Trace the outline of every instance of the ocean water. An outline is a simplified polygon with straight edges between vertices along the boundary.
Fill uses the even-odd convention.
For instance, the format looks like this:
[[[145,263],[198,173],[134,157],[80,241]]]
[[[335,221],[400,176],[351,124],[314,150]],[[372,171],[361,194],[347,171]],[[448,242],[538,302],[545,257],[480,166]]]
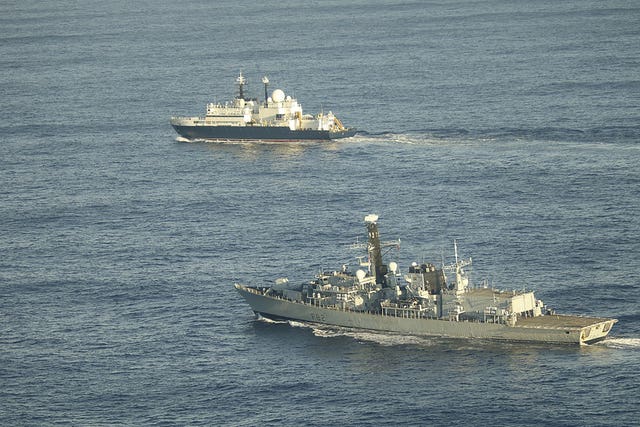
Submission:
[[[0,3],[0,183],[0,424],[10,426],[69,425],[288,425],[472,425],[637,426],[640,404],[640,10],[637,1],[439,1],[213,2],[25,1]],[[426,338],[257,320],[233,288],[233,283],[264,284],[284,275],[292,281],[307,281],[318,271],[356,260],[348,244],[365,237],[364,215],[379,213],[382,239],[402,239],[401,249],[393,254],[403,270],[413,261],[451,259],[455,238],[463,256],[473,256],[473,281],[489,280],[495,287],[536,289],[536,296],[562,312],[619,318],[608,341],[582,348]],[[182,142],[167,123],[171,115],[201,114],[207,102],[231,99],[239,70],[249,79],[248,90],[260,97],[262,76],[299,99],[307,113],[331,110],[346,124],[361,129],[355,138],[329,143],[278,144]]]

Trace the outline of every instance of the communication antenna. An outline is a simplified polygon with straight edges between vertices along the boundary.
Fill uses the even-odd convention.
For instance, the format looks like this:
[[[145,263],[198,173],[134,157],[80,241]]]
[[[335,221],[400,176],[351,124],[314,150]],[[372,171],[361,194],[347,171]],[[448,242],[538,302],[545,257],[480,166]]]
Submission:
[[[454,246],[455,262],[457,266],[459,261],[458,254],[457,239],[456,241],[454,238]]]

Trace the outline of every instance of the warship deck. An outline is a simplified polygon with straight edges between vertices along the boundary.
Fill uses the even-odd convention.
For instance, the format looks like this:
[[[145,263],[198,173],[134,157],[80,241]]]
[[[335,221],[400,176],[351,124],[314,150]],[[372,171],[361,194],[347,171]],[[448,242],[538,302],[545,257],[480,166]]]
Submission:
[[[524,327],[557,328],[581,328],[613,320],[612,319],[595,317],[590,317],[571,315],[543,315],[545,316],[529,317],[519,317],[515,327]]]

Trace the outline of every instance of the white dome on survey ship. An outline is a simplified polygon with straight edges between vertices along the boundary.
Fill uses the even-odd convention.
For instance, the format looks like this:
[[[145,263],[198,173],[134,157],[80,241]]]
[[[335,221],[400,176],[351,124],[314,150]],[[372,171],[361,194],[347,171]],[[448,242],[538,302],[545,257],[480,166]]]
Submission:
[[[274,102],[281,102],[285,100],[285,93],[280,89],[275,89],[272,94],[272,98]]]

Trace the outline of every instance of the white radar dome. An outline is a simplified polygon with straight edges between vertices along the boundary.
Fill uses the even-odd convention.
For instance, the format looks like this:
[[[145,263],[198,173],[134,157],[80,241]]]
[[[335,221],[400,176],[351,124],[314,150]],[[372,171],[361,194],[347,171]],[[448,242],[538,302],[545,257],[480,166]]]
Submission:
[[[366,274],[366,272],[360,269],[356,271],[356,277],[357,277],[359,281],[361,281],[365,278]]]
[[[390,272],[396,273],[398,266],[396,262],[393,261],[389,263],[389,269],[392,271]]]
[[[285,93],[280,89],[275,89],[272,94],[272,98],[274,102],[281,102],[285,100]]]
[[[370,214],[366,216],[365,216],[364,220],[365,222],[374,223],[378,220],[378,215],[374,214]]]

